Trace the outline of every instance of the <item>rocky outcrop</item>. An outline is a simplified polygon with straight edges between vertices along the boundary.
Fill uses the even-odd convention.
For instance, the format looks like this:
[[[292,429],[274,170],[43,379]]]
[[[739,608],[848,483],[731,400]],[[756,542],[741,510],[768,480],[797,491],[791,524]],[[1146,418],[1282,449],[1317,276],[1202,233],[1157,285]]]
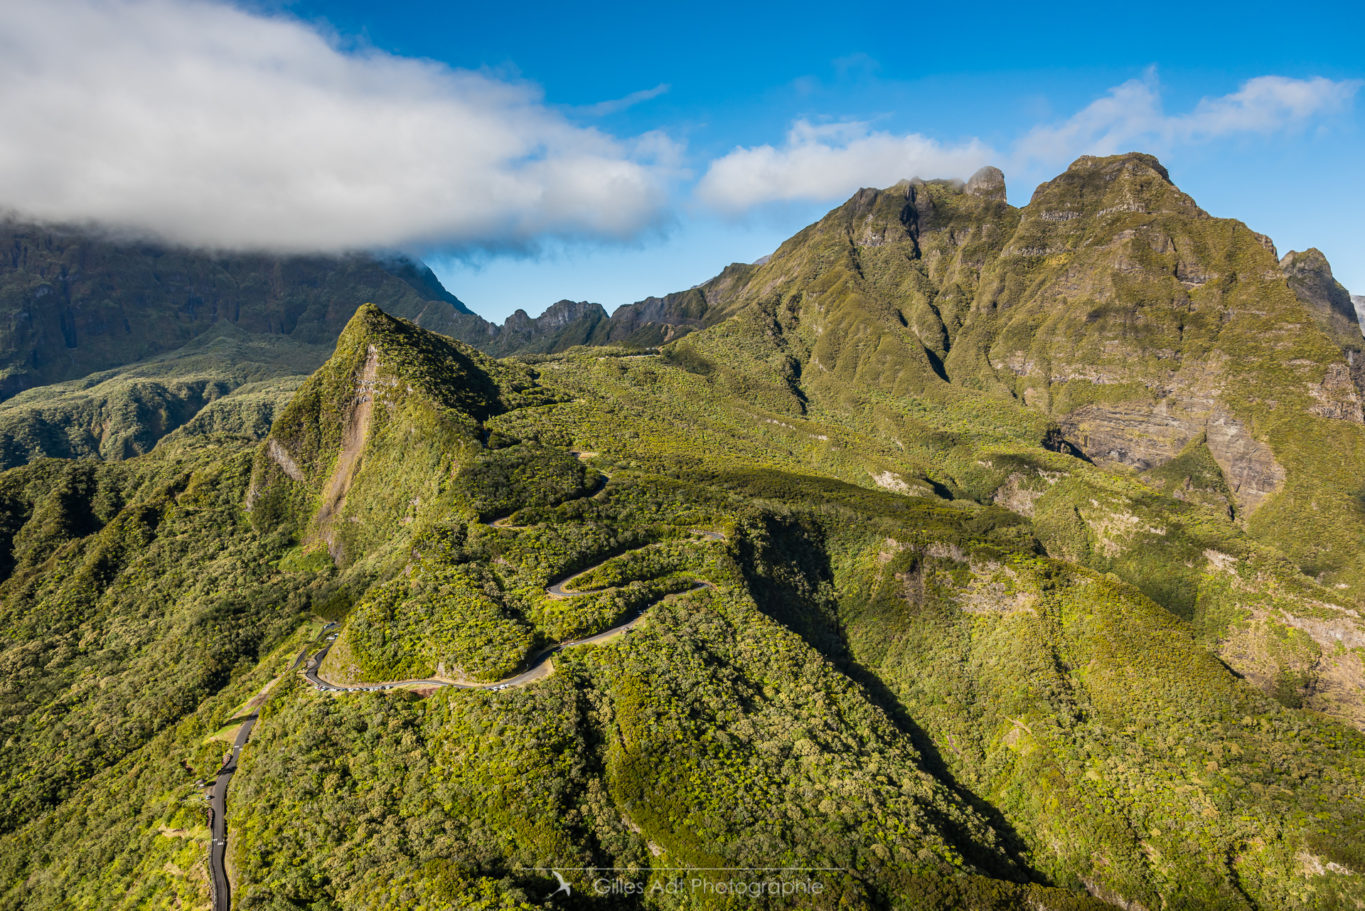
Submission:
[[[1124,405],[1086,405],[1066,416],[1061,425],[1068,439],[1073,440],[1087,456],[1102,465],[1123,465],[1143,472],[1160,466],[1175,458],[1189,445],[1202,437],[1223,475],[1239,512],[1250,512],[1283,486],[1286,473],[1267,444],[1254,438],[1246,425],[1215,400],[1170,397],[1151,406],[1139,403]]]
[[[276,439],[269,439],[267,445],[266,450],[268,457],[278,465],[288,478],[297,482],[305,481],[304,475],[286,449]]]
[[[711,325],[731,314],[727,306],[743,279],[756,269],[756,265],[734,263],[710,280],[692,288],[660,297],[650,297],[618,308],[609,316],[601,304],[562,300],[550,306],[539,317],[531,317],[523,310],[516,311],[500,326],[490,324],[486,334],[455,336],[494,355],[526,353],[556,353],[578,345],[619,346],[630,348],[648,348],[667,343],[698,329]]]
[[[965,187],[965,192],[970,195],[999,202],[1006,202],[1006,189],[1005,176],[1001,170],[992,166],[987,166],[980,169],[970,177]]]
[[[1335,278],[1326,257],[1315,247],[1302,252],[1290,251],[1280,262],[1280,267],[1294,293],[1309,309],[1322,327],[1336,338],[1344,347],[1358,349],[1362,347],[1362,337],[1359,314],[1350,294]]]
[[[1359,318],[1350,294],[1334,277],[1329,263],[1324,255],[1315,247],[1302,252],[1292,251],[1284,256],[1280,263],[1280,267],[1297,297],[1318,312],[1321,318],[1345,325],[1359,338]]]
[[[757,265],[733,262],[713,278],[688,290],[659,297],[652,297],[618,308],[594,336],[597,343],[643,346],[666,343],[697,329],[711,325],[730,315],[737,292],[757,270]]]
[[[1205,426],[1208,448],[1221,469],[1239,510],[1246,513],[1253,510],[1283,486],[1287,474],[1268,445],[1252,436],[1246,425],[1235,417],[1225,408],[1220,406],[1208,416]]]
[[[345,411],[339,451],[335,460],[335,466],[323,488],[320,508],[314,520],[333,560],[340,562],[343,555],[332,526],[353,483],[364,448],[369,437],[373,414],[379,363],[378,349],[371,343],[367,348],[366,359],[355,384],[355,394]],[[276,444],[276,440],[270,439],[269,444]],[[391,379],[388,385],[397,385]]]
[[[588,343],[597,327],[607,319],[607,313],[600,304],[560,300],[548,308],[538,317],[531,317],[523,310],[519,309],[509,316],[501,326],[495,328],[490,337],[480,346],[494,354],[515,353],[549,353]],[[464,339],[472,344],[480,343],[472,339]]]

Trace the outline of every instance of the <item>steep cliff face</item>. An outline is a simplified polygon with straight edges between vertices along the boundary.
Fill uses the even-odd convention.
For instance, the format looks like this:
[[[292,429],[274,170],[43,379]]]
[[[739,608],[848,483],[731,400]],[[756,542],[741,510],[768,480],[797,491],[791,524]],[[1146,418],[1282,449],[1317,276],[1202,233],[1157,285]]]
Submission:
[[[427,268],[408,260],[358,256],[343,257],[219,254],[118,240],[85,231],[0,220],[0,399],[35,386],[81,377],[174,351],[217,326],[227,325],[248,334],[287,337],[303,346],[330,345],[359,305],[368,301],[439,332],[470,335],[483,322],[441,287]],[[294,373],[307,373],[318,365],[316,349],[301,351]]]
[[[1295,341],[1292,325],[1268,326],[1280,317],[1303,320],[1303,307],[1295,307],[1269,244],[1238,223],[1212,219],[1171,183],[1165,169],[1146,155],[1113,159],[1081,159],[1059,178],[1039,187],[1002,254],[988,269],[983,289],[947,363],[948,373],[963,384],[1001,391],[1058,419],[1068,437],[1094,460],[1146,470],[1168,462],[1200,436],[1224,472],[1239,509],[1251,511],[1282,487],[1285,473],[1270,447],[1250,428],[1249,400],[1294,394],[1307,409],[1309,388],[1320,389],[1324,409],[1357,415],[1360,407],[1352,392],[1333,385],[1325,350]],[[1270,368],[1281,352],[1301,361],[1304,375],[1273,393],[1245,380],[1249,360]]]
[[[1344,343],[1359,349],[1363,340],[1357,312],[1350,294],[1335,278],[1326,257],[1315,247],[1302,252],[1289,252],[1279,263],[1295,295],[1314,313],[1323,328]]]
[[[907,181],[885,190],[866,189],[784,244],[768,262],[755,267],[709,309],[734,318],[678,343],[675,354],[734,388],[765,388],[766,402],[798,414],[841,408],[893,429],[902,444],[947,432],[1053,442],[1104,467],[1150,474],[1197,447],[1221,475],[1216,481],[1168,478],[1162,483],[1223,493],[1237,521],[1325,578],[1365,582],[1365,523],[1358,508],[1356,467],[1365,459],[1360,331],[1349,317],[1349,299],[1317,250],[1279,258],[1271,242],[1235,220],[1212,218],[1171,182],[1168,172],[1150,155],[1080,159],[1018,210],[1005,201],[1003,175],[989,168],[967,183]],[[969,464],[951,468],[924,442],[931,474],[938,459],[941,483],[979,497]],[[1319,517],[1310,534],[1293,530],[1305,508]]]

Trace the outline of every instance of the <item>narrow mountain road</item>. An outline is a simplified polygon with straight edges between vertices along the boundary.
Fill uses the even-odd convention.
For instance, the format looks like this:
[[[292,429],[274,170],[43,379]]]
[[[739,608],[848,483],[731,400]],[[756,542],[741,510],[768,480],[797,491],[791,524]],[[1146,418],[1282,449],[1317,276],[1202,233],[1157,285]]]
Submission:
[[[253,713],[245,719],[238,732],[227,760],[217,773],[210,800],[210,818],[211,842],[209,860],[212,902],[214,911],[227,911],[230,907],[230,888],[225,868],[226,832],[226,798],[231,779],[236,770],[240,750],[247,743],[259,713]]]
[[[647,611],[657,603],[703,589],[715,589],[714,583],[697,578],[688,590],[667,595],[641,608],[626,622],[591,636],[552,644],[535,653],[519,673],[501,680],[487,683],[469,683],[430,678],[410,679],[346,686],[334,684],[319,675],[321,665],[339,635],[337,622],[328,622],[317,635],[324,644],[310,656],[311,647],[302,651],[288,670],[293,671],[303,666],[305,679],[321,692],[370,692],[412,687],[499,690],[527,685],[550,675],[552,656],[569,648],[601,643],[627,633],[639,624]],[[230,911],[230,886],[225,865],[227,840],[226,823],[226,800],[231,779],[237,768],[241,751],[248,741],[273,681],[251,701],[259,701],[258,708],[245,717],[226,760],[217,774],[210,798],[211,841],[209,863],[213,911]],[[561,599],[589,593],[566,590],[565,585],[621,555],[614,555],[597,564],[552,583],[544,589],[549,597]],[[596,497],[605,490],[610,476],[601,472],[598,481],[579,497]],[[489,527],[517,531],[527,527],[508,524],[514,513],[486,523]],[[692,533],[705,540],[723,541],[727,538],[721,532],[693,529]],[[598,453],[577,452],[579,459],[586,459]]]
[[[698,579],[688,591],[669,594],[643,607],[625,622],[589,637],[564,641],[547,646],[531,657],[526,668],[515,675],[496,681],[484,683],[462,682],[430,678],[407,679],[366,684],[346,685],[335,684],[320,676],[318,670],[335,640],[329,640],[317,654],[308,660],[304,676],[318,690],[328,692],[372,692],[412,686],[418,687],[501,690],[507,688],[523,686],[549,675],[551,668],[551,660],[555,654],[572,647],[599,643],[628,632],[639,624],[650,607],[664,600],[702,589],[715,589],[714,583]],[[564,592],[562,586],[567,582],[596,568],[590,567],[546,588],[546,592],[553,597],[566,598],[585,593]]]
[[[510,677],[487,683],[462,682],[432,678],[420,678],[351,685],[333,684],[318,673],[335,639],[335,635],[308,661],[304,676],[318,690],[328,692],[369,692],[389,690],[401,687],[418,687],[498,690],[526,685],[548,676],[552,668],[551,660],[555,654],[572,647],[600,643],[628,632],[640,623],[648,609],[660,602],[656,601],[643,607],[625,622],[589,637],[564,641],[547,646],[532,656],[525,669]],[[616,554],[592,566],[578,571],[548,585],[545,590],[548,597],[560,600],[597,592],[578,592],[567,587],[575,580],[594,571],[622,554]],[[596,497],[604,491],[610,476],[602,472],[596,485],[579,497]],[[726,537],[722,532],[692,528],[693,534],[704,540],[725,541]],[[663,596],[660,601],[701,589],[714,589],[714,584],[698,578],[689,590]],[[519,530],[529,527],[509,525],[510,515],[485,523],[489,527],[511,530]],[[593,452],[576,452],[581,460],[598,454]]]
[[[225,866],[227,837],[226,826],[226,799],[232,776],[236,772],[241,751],[249,739],[260,712],[259,706],[245,717],[234,740],[230,753],[216,775],[209,802],[211,839],[209,859],[211,898],[213,911],[230,911],[230,885]],[[306,660],[309,649],[304,649],[285,673],[295,670]],[[263,696],[268,699],[268,694],[279,677],[274,679],[261,690],[248,704]],[[322,629],[323,634],[336,624],[329,624]]]

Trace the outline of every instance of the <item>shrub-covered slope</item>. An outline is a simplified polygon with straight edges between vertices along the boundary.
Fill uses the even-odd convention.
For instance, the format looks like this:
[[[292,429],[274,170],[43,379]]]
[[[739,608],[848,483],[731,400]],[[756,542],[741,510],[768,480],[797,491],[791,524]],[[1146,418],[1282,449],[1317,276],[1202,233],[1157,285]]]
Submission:
[[[663,348],[588,347],[504,362],[367,305],[353,315],[328,359],[279,406],[263,442],[193,422],[120,463],[43,459],[0,475],[0,908],[208,907],[203,789],[245,715],[261,710],[227,800],[233,907],[266,909],[439,908],[1315,909],[1365,906],[1365,671],[1351,479],[1360,462],[1352,400],[1359,348],[1324,260],[1310,251],[1283,259],[1238,223],[1208,218],[1145,155],[1080,161],[1019,210],[1006,204],[1000,174],[863,191],[761,263],[656,305],[674,328],[635,342]],[[719,879],[717,868],[801,871],[824,891],[757,899],[675,884]],[[320,674],[335,684],[423,682],[375,692],[319,690],[290,666],[328,642]],[[556,643],[614,630],[604,641],[557,652],[539,677],[510,687],[457,688],[508,680]],[[643,891],[598,894],[595,867]],[[544,867],[558,868],[574,886],[564,898]]]
[[[811,394],[803,412],[774,385],[737,393],[745,373],[698,372],[697,353],[744,337],[726,324],[696,334],[690,351],[640,358],[585,350],[535,366],[501,362],[366,306],[349,323],[331,359],[298,390],[264,442],[179,440],[119,463],[43,461],[0,475],[4,509],[5,808],[0,843],[0,908],[207,907],[202,790],[255,692],[272,687],[230,792],[227,823],[235,908],[562,908],[546,866],[563,869],[582,908],[754,908],[753,899],[671,888],[679,868],[809,867],[825,892],[760,900],[758,906],[826,908],[1356,908],[1365,843],[1365,736],[1302,705],[1306,642],[1287,640],[1283,656],[1255,654],[1268,679],[1241,678],[1213,655],[1225,636],[1252,643],[1353,608],[1229,518],[1226,503],[1175,498],[1185,487],[1098,467],[1056,448],[1044,422],[987,427],[963,390],[918,413],[917,435]],[[597,633],[641,612],[632,633],[555,656],[549,676],[515,689],[320,692],[287,668],[324,618],[342,622],[322,671],[332,680],[504,679],[546,644]],[[609,867],[644,893],[598,895],[582,867]],[[1189,451],[1184,471],[1214,497],[1209,456]],[[904,399],[887,398],[883,414],[916,414]],[[1359,661],[1359,647],[1346,644],[1327,658]]]
[[[1365,717],[1359,685],[1365,674],[1349,648],[1365,639],[1356,607],[1365,575],[1365,515],[1358,495],[1365,440],[1360,408],[1361,336],[1345,316],[1345,295],[1316,250],[1278,260],[1271,244],[1236,221],[1211,218],[1177,189],[1150,155],[1081,159],[1019,210],[1006,205],[1000,173],[988,169],[967,184],[909,181],[885,191],[865,190],[787,242],[719,305],[729,317],[668,347],[664,356],[710,386],[784,416],[837,424],[893,445],[898,469],[865,468],[884,487],[940,491],[1034,515],[1050,553],[1123,576],[1170,610],[1199,622],[1209,642],[1239,671],[1294,698],[1358,719]],[[1275,605],[1242,594],[1266,573],[1230,554],[1254,543],[1270,548],[1276,584],[1260,587]],[[1105,472],[1039,451],[1079,455]],[[1236,564],[1243,579],[1228,590],[1228,570]],[[1314,595],[1296,593],[1308,576]]]
[[[261,437],[295,385],[325,361],[340,331],[359,305],[368,301],[439,332],[486,340],[494,329],[443,288],[427,267],[402,258],[251,255],[176,248],[115,238],[87,229],[0,221],[0,353],[0,467],[12,467],[43,456],[121,458],[149,450],[160,438],[188,424],[184,432],[235,432]]]

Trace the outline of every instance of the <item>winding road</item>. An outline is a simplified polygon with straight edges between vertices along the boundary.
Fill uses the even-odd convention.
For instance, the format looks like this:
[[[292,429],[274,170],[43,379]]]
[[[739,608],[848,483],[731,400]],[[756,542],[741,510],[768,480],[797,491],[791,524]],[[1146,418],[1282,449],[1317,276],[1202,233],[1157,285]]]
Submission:
[[[661,601],[694,591],[715,588],[713,583],[697,578],[687,591],[671,593],[641,608],[625,622],[588,637],[558,642],[545,647],[531,657],[525,669],[514,675],[500,680],[486,683],[462,682],[431,678],[408,679],[355,685],[341,685],[330,682],[318,674],[321,665],[336,638],[335,633],[316,654],[308,660],[304,676],[317,689],[328,692],[366,692],[388,690],[400,687],[419,687],[498,690],[526,685],[547,676],[551,669],[551,659],[555,654],[572,647],[601,643],[617,635],[626,633],[639,624],[650,607]],[[566,590],[565,586],[574,580],[595,570],[608,560],[574,573],[546,587],[545,593],[552,598],[565,599],[580,595],[596,593]],[[693,531],[706,540],[725,540],[725,536],[718,531]]]
[[[626,622],[589,637],[558,642],[545,647],[530,658],[525,669],[512,676],[490,683],[467,683],[438,679],[414,679],[345,686],[332,683],[319,675],[321,664],[339,635],[337,622],[328,622],[317,635],[323,642],[321,649],[310,655],[313,645],[300,653],[286,673],[304,665],[304,678],[318,690],[326,692],[373,692],[405,687],[416,687],[499,690],[527,685],[550,675],[554,655],[569,648],[600,643],[628,632],[640,623],[649,608],[662,601],[703,589],[715,589],[714,583],[697,578],[691,588],[664,596],[642,607]],[[211,841],[209,857],[210,884],[213,911],[231,911],[230,885],[225,866],[227,840],[226,823],[226,801],[231,778],[236,771],[241,750],[247,743],[273,681],[251,700],[264,696],[257,708],[244,718],[227,758],[217,773],[209,800]],[[589,593],[566,590],[565,585],[621,555],[615,555],[591,567],[574,573],[546,587],[548,597],[562,599]],[[725,541],[725,534],[716,531],[693,529],[692,533],[705,540]],[[525,527],[507,524],[514,514],[486,523],[491,527],[507,530],[517,530]],[[603,473],[594,488],[583,493],[583,497],[597,496],[605,489],[609,476]],[[578,452],[578,456],[585,459],[597,453]]]
[[[227,758],[216,774],[209,802],[211,842],[209,856],[209,863],[211,898],[214,911],[230,911],[230,885],[225,866],[227,836],[226,829],[226,798],[231,779],[237,768],[240,752],[248,740],[259,715],[259,706],[245,717],[239,729]],[[307,659],[308,649],[304,649],[285,673],[296,669]],[[268,693],[275,681],[271,681],[257,696]],[[336,624],[329,624],[323,628],[323,633]]]

